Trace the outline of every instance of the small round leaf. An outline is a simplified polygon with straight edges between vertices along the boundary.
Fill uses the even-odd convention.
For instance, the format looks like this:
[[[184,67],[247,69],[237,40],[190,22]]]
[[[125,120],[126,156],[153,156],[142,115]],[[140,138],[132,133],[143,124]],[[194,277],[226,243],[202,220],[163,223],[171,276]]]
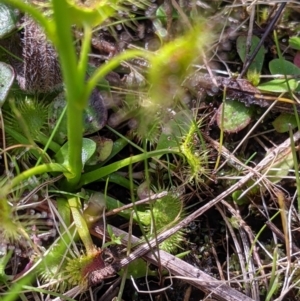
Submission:
[[[290,128],[293,129],[297,127],[297,121],[295,116],[291,114],[283,113],[282,112],[272,123],[272,124],[275,130],[279,133],[283,133],[288,132]]]
[[[248,107],[237,101],[231,100],[225,103],[224,112],[224,118],[222,118],[223,107],[223,103],[219,108],[217,112],[217,116],[216,117],[219,128],[223,128],[224,131],[228,133],[235,133],[240,131],[246,127],[251,121],[252,114],[253,110],[253,108]]]

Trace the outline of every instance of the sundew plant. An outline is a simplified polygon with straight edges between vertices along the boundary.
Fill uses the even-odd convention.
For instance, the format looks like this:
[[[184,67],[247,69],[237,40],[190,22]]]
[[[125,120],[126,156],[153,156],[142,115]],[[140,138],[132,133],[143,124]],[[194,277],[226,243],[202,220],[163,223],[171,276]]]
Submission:
[[[188,173],[184,181],[189,184],[190,180],[201,181],[207,162],[205,151],[198,152],[199,145],[205,146],[200,136],[199,126],[181,100],[183,93],[181,86],[183,80],[190,72],[191,63],[197,62],[209,40],[202,21],[190,25],[181,37],[175,37],[169,41],[158,33],[162,45],[154,51],[135,48],[115,53],[99,66],[90,68],[89,56],[94,42],[93,31],[117,19],[116,15],[118,11],[127,9],[129,5],[143,6],[142,4],[119,1],[90,1],[84,2],[67,0],[37,1],[1,0],[2,5],[9,5],[9,9],[18,9],[24,20],[23,26],[33,23],[37,25],[34,33],[46,43],[45,49],[57,60],[57,65],[49,74],[49,78],[54,74],[63,84],[50,91],[45,88],[47,81],[51,80],[38,69],[36,81],[31,83],[24,72],[23,86],[28,90],[17,95],[13,88],[5,95],[6,102],[3,106],[4,125],[2,129],[7,139],[2,151],[6,169],[0,183],[0,233],[6,241],[13,242],[23,236],[30,241],[28,230],[33,225],[30,217],[22,215],[26,209],[25,194],[41,187],[50,187],[56,181],[54,196],[51,205],[59,218],[54,218],[54,222],[59,224],[56,230],[62,233],[47,250],[33,244],[28,247],[32,250],[30,257],[31,273],[20,271],[19,280],[10,285],[11,277],[2,272],[1,276],[5,287],[14,293],[3,300],[13,300],[32,280],[34,275],[42,275],[41,280],[46,281],[58,279],[62,282],[51,286],[62,289],[78,285],[82,290],[88,288],[87,273],[99,269],[95,259],[102,251],[94,245],[89,233],[90,222],[82,213],[82,201],[86,202],[92,193],[84,190],[86,185],[102,180],[116,182],[128,190],[128,195],[134,195],[138,185],[131,170],[126,180],[115,173],[125,167],[130,170],[135,163],[142,162],[145,167],[145,178],[151,194],[150,186],[170,188],[174,183],[167,182],[169,171],[163,177],[164,186],[159,175],[152,176],[153,171],[160,160],[167,162],[166,155],[179,157],[187,166]],[[83,137],[87,110],[93,100],[101,98],[101,91],[95,90],[97,86],[105,80],[105,76],[131,60],[137,58],[146,62],[148,67],[144,71],[147,84],[136,93],[128,91],[124,101],[135,101],[129,117],[136,118],[139,122],[132,134],[124,135],[111,128],[105,128],[119,138],[111,142],[111,148],[103,161],[90,167],[88,162],[96,153],[104,154],[104,147],[99,149],[94,139]],[[64,92],[65,102],[60,111],[60,115],[48,130],[49,114],[53,95],[60,90]],[[135,153],[120,160],[114,158],[129,143],[136,149]],[[29,155],[20,160],[19,146],[25,147]],[[182,111],[175,119],[166,118],[167,112],[175,113]],[[148,138],[149,129],[156,129],[155,139]],[[84,251],[76,246],[74,242],[78,240],[78,235],[84,247]],[[63,127],[65,132],[65,137],[57,136]],[[140,146],[133,141],[137,132]],[[183,213],[182,206],[178,205],[178,213],[173,216]],[[36,52],[29,43],[28,47],[34,55]],[[30,93],[38,86],[39,93]],[[119,205],[110,203],[105,206],[117,207]],[[4,271],[6,267],[5,259],[1,264]],[[12,253],[7,253],[5,258],[9,258]],[[107,192],[103,189],[103,199]],[[151,227],[149,223],[141,227]],[[11,147],[15,152],[7,151]],[[39,196],[35,202],[41,201]],[[105,110],[102,103],[101,110]],[[54,85],[59,86],[59,81]]]

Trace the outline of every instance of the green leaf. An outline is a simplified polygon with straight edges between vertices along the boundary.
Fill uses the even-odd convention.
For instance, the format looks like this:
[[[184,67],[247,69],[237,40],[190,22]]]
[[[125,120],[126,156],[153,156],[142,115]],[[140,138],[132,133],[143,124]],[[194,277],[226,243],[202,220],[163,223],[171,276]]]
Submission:
[[[165,149],[178,149],[182,141],[182,139],[189,131],[193,123],[193,119],[189,110],[184,110],[177,113],[170,121],[163,125],[162,133],[158,141],[156,150]]]
[[[83,138],[82,143],[83,141],[82,148],[82,156],[81,154],[82,161],[82,165],[84,166],[86,162],[90,159],[95,152],[96,150],[96,144],[93,140],[85,138]]]
[[[5,63],[1,62],[0,63],[0,84],[1,82],[0,89],[0,107],[2,107],[9,92],[10,88],[13,83],[15,75],[14,70],[11,66]]]
[[[109,225],[107,225],[107,231],[109,234],[111,241],[104,244],[103,248],[105,248],[111,245],[116,245],[114,244],[121,245],[122,245],[122,239],[125,235],[123,234],[119,236],[116,236],[113,231],[111,226]]]
[[[98,87],[100,91],[105,91],[110,93],[111,92],[111,88],[109,82],[103,76],[98,82],[97,87]],[[97,69],[97,67],[95,67],[89,64],[87,67],[87,73],[88,77],[92,76],[95,72]]]
[[[87,164],[90,165],[94,165],[104,161],[110,156],[113,148],[113,144],[114,144],[112,140],[104,137],[96,136],[94,137],[90,137],[96,144],[96,151],[92,157],[90,159]]]
[[[216,117],[219,128],[223,128],[224,131],[228,133],[235,133],[240,131],[246,127],[251,121],[253,111],[253,107],[247,107],[243,104],[239,102],[234,100],[230,100],[225,103],[224,112],[224,118],[222,118],[223,107],[223,103],[218,109]]]
[[[249,204],[250,200],[245,197],[241,197],[243,198],[239,199],[240,195],[242,195],[243,191],[239,190],[236,191],[232,193],[232,198],[235,203],[240,206],[247,204]]]
[[[269,67],[271,74],[276,75],[276,74],[289,75],[300,75],[300,68],[299,68],[294,64],[288,61],[281,59],[275,59],[271,61],[270,60]],[[299,86],[294,90],[298,91],[300,90],[300,86]]]
[[[98,90],[94,89],[91,95],[89,100],[89,104],[86,108],[83,113],[83,135],[87,135],[92,134],[98,131],[103,128],[106,123],[107,119],[107,109],[104,102],[103,98]],[[57,122],[61,115],[67,103],[65,96],[65,93],[60,93],[53,101],[49,106],[48,115],[48,121],[50,130],[53,130],[57,126]],[[65,115],[59,125],[53,140],[61,144],[67,139],[67,116]],[[78,116],[73,116],[78,119]]]
[[[294,37],[296,36],[292,37],[289,40],[289,46],[294,49],[299,50],[300,50],[300,37]]]
[[[266,174],[267,178],[273,183],[277,183],[287,176],[290,171],[291,167],[292,169],[294,165],[293,155],[291,150],[287,153],[279,153],[272,165],[262,170],[262,174]],[[268,156],[268,153],[265,155]]]
[[[297,66],[290,62],[285,60],[279,59],[275,59],[269,62],[269,68],[272,75],[280,74],[287,75],[300,75],[300,68],[297,67]]]
[[[6,283],[9,278],[9,276],[7,276],[5,272],[7,264],[9,264],[9,260],[10,261],[12,256],[13,250],[9,249],[6,254],[3,255],[3,253],[1,254],[0,261],[0,283],[2,284]]]
[[[132,262],[128,265],[127,273],[127,277],[129,280],[131,275],[134,279],[136,279],[141,278],[146,276],[147,275],[157,276],[157,271],[154,271],[150,270],[148,266],[144,260],[140,258],[138,258],[138,259]],[[120,276],[123,276],[124,272],[122,269],[119,273]]]
[[[18,27],[16,27],[17,20],[17,16],[14,10],[8,6],[4,4],[0,3],[0,39],[6,36]]]
[[[291,114],[283,113],[282,112],[272,123],[272,124],[275,130],[280,133],[288,132],[291,127],[293,129],[297,127],[297,121],[295,116]]]
[[[93,140],[85,138],[83,138],[82,143],[82,152],[81,154],[82,166],[84,166],[86,162],[90,159],[95,152],[96,150],[96,144]],[[68,166],[68,149],[69,145],[67,141],[55,156],[56,162]]]
[[[280,93],[287,92],[289,91],[288,86],[290,87],[291,91],[295,91],[297,88],[299,83],[294,79],[291,79],[287,81],[284,79],[275,79],[261,84],[258,86],[257,87],[258,89],[263,91]],[[288,81],[288,85],[287,84]]]
[[[258,52],[252,63],[250,65],[248,70],[251,72],[261,73],[262,68],[264,60],[266,50],[263,45]],[[237,39],[237,51],[242,61],[245,62],[247,53],[246,52],[247,37],[245,36],[239,36]],[[256,47],[260,41],[258,37],[253,35],[251,40],[251,44],[248,55],[251,55]]]

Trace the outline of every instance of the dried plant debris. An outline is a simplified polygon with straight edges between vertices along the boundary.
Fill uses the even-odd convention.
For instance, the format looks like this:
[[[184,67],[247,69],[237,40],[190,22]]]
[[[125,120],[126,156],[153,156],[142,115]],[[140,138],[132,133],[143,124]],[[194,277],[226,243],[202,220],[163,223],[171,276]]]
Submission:
[[[52,91],[61,85],[62,79],[57,54],[54,48],[47,39],[45,34],[39,25],[38,25],[30,18],[26,16],[22,17],[23,30],[23,36],[21,39],[23,64],[19,65],[17,69],[17,79],[21,89],[28,92],[39,92],[44,93]]]

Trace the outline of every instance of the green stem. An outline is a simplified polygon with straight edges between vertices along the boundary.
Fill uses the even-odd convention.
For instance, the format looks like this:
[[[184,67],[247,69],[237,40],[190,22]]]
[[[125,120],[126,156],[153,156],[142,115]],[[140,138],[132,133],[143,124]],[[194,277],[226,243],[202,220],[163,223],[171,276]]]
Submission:
[[[144,51],[140,50],[126,50],[126,51],[114,57],[105,64],[98,68],[90,78],[87,83],[86,89],[85,92],[86,93],[85,97],[90,95],[92,91],[97,84],[100,79],[101,81],[101,79],[115,68],[119,66],[121,62],[130,59],[138,57],[143,57],[145,58],[150,57],[150,54]]]
[[[66,90],[67,106],[67,124],[69,148],[68,149],[68,158],[70,175],[68,178],[70,186],[65,188],[71,189],[73,185],[78,183],[82,169],[81,153],[82,149],[82,136],[83,122],[82,118],[84,107],[87,101],[87,96],[85,99],[83,96],[84,87],[83,74],[79,74],[79,71],[83,72],[84,68],[78,71],[76,52],[73,43],[73,39],[71,29],[72,25],[67,3],[65,0],[52,0],[54,15],[54,21],[56,25],[57,45],[57,50],[59,54],[60,62]]]
[[[65,115],[66,111],[66,107],[65,107],[60,115],[59,119],[58,119],[54,128],[51,133],[49,138],[44,139],[43,136],[39,135],[38,136],[40,140],[41,138],[41,144],[42,142],[45,146],[43,152],[44,153],[46,153],[47,149],[49,148],[56,153],[60,150],[61,146],[53,141],[53,139]],[[40,160],[38,160],[36,164],[36,166],[40,164]]]
[[[44,151],[46,154],[46,150],[49,149],[54,152],[57,153],[61,147],[58,143],[55,142],[50,139],[46,135],[42,133],[38,133],[36,139],[33,139],[36,141],[44,145],[45,146]]]
[[[77,188],[81,188],[84,185],[91,183],[100,179],[112,173],[117,171],[122,168],[130,165],[144,160],[153,157],[159,157],[168,153],[173,153],[180,154],[179,152],[174,150],[162,149],[163,150],[158,150],[150,152],[147,152],[137,155],[118,161],[106,166],[82,175]]]
[[[78,197],[70,197],[68,200],[69,205],[71,210],[73,219],[76,226],[76,228],[81,239],[85,247],[88,256],[89,255],[93,255],[93,251],[95,250],[93,242],[90,235],[88,227],[84,219],[79,210],[80,206],[81,206],[80,201]]]
[[[297,192],[297,197],[298,215],[300,212],[300,188],[299,190],[300,185],[299,168],[298,159],[295,145],[295,141],[293,139],[293,132],[290,125],[289,130],[290,137],[291,143],[291,147],[293,159],[294,165],[296,182]]]
[[[78,74],[83,77],[80,79],[83,83],[85,80],[87,70],[89,54],[90,50],[90,46],[92,37],[92,31],[90,27],[88,26],[84,26],[84,32],[80,55],[78,66]],[[89,94],[86,99],[87,101],[89,97]],[[83,107],[86,107],[86,103],[85,106]]]
[[[131,181],[127,178],[122,175],[121,175],[117,173],[112,173],[108,175],[101,179],[101,181],[109,181],[109,183],[115,183],[127,189],[131,188],[130,187]],[[136,184],[135,186],[135,190],[137,188]]]
[[[75,48],[73,44],[73,38],[71,30],[72,23],[68,12],[68,6],[65,0],[52,0],[53,6],[53,15],[54,21],[56,25],[56,36],[55,43],[58,52],[64,79],[64,83],[67,89],[67,94],[73,103],[78,97],[77,93],[82,91],[83,87],[83,83],[78,79],[80,78],[77,73],[77,58]]]
[[[67,172],[67,170],[63,165],[55,163],[50,163],[48,164],[44,164],[37,166],[25,171],[11,179],[8,184],[1,188],[0,197],[0,199],[5,199],[7,195],[12,189],[20,184],[25,180],[29,179],[29,178],[39,174],[44,174],[48,172]]]
[[[6,293],[8,294],[2,294],[5,296],[0,298],[3,301],[14,301],[20,299],[20,293],[24,288],[24,286],[30,284],[35,277],[35,274],[33,273],[29,273],[23,277],[19,277],[21,278],[14,281],[13,282],[9,287],[9,292]]]

